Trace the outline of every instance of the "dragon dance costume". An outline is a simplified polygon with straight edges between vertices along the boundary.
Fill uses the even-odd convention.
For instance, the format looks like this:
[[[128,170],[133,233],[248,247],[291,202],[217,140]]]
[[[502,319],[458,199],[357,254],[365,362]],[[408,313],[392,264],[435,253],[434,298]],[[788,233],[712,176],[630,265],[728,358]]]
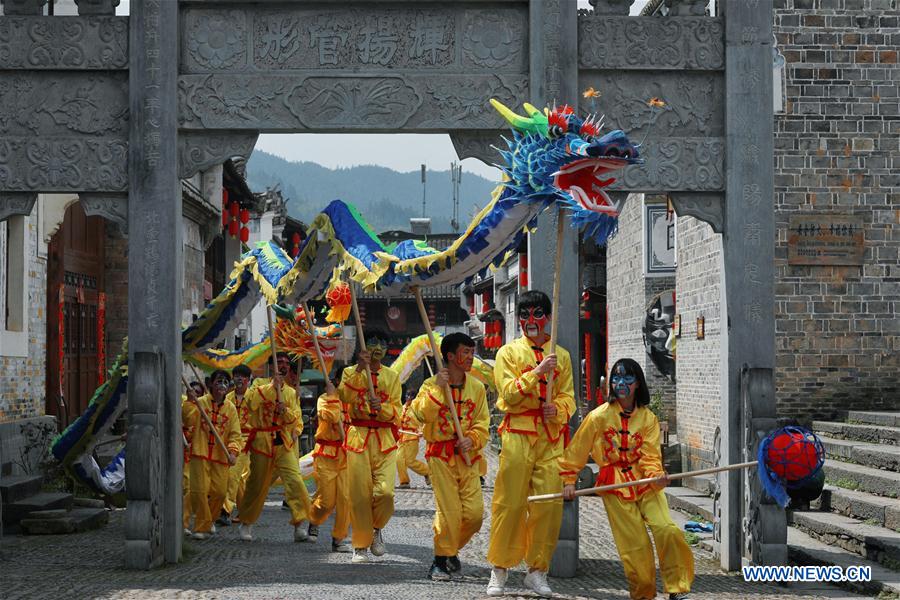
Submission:
[[[243,498],[250,472],[250,457],[245,446],[238,455],[236,463],[230,468],[229,473],[228,491],[224,505],[224,510],[230,515]],[[231,401],[237,410],[241,432],[244,437],[245,443],[251,432],[249,421],[249,412],[246,407],[245,402],[248,390],[240,398],[235,390],[230,392],[226,395],[226,401]]]
[[[185,403],[186,423],[190,423],[193,429],[193,433],[190,443],[190,459],[189,466],[190,476],[189,493],[191,509],[194,515],[194,533],[210,533],[213,521],[220,513],[227,494],[229,469],[231,465],[228,457],[217,442],[206,421],[201,417],[198,406],[206,413],[231,454],[238,455],[243,447],[244,439],[240,430],[238,414],[233,403],[225,399],[220,403],[216,403],[208,393],[197,399],[196,405],[189,401]]]
[[[372,546],[375,529],[383,529],[394,512],[394,492],[396,477],[397,445],[397,435],[395,431],[400,421],[402,406],[400,401],[401,389],[399,378],[395,371],[383,366],[371,371],[373,388],[382,403],[378,414],[370,413],[367,399],[368,393],[365,371],[355,365],[345,368],[338,390],[341,401],[347,405],[351,419],[345,443],[347,451],[351,505],[352,545],[356,550]]]
[[[694,576],[693,556],[680,528],[672,522],[664,492],[647,485],[617,489],[602,495],[613,535],[629,584],[631,599],[656,598],[656,577],[653,549],[645,527],[649,524],[659,557],[661,575],[665,591],[670,594],[689,592]],[[600,468],[596,485],[605,485],[664,475],[660,447],[660,428],[656,417],[646,406],[638,406],[630,415],[622,411],[618,402],[606,403],[590,412],[579,428],[560,462],[561,473],[565,484],[574,484],[590,454]]]
[[[549,340],[541,347],[532,347],[532,341],[523,336],[503,346],[497,353],[494,375],[499,394],[496,407],[506,414],[498,430],[501,435],[502,448],[493,497],[491,536],[487,558],[489,563],[500,568],[513,568],[524,559],[530,569],[547,572],[556,544],[562,517],[562,500],[527,504],[527,496],[558,492],[562,488],[558,460],[562,455],[569,419],[575,410],[571,360],[568,352],[560,346],[556,346],[557,364],[551,401],[559,411],[555,417],[548,419],[543,418],[542,399],[546,392],[546,380],[532,372],[549,351]]]
[[[417,432],[421,426],[419,422],[410,410],[411,402],[408,402],[403,408],[400,424],[400,436],[397,463],[399,482],[400,486],[408,486],[410,481],[408,469],[428,479],[430,473],[428,464],[424,463],[417,458],[419,450],[419,436],[404,432],[408,431]]]
[[[347,456],[340,433],[346,419],[342,418],[343,407],[339,397],[335,395],[321,394],[317,402],[318,426],[315,436],[316,444],[313,452],[317,488],[313,498],[309,520],[312,525],[318,526],[325,522],[332,511],[335,511],[335,520],[331,536],[336,540],[343,540],[348,534],[350,519],[350,506]]]
[[[489,413],[484,385],[473,377],[466,374],[464,385],[451,387],[454,405],[464,435],[472,440],[473,447],[469,454],[472,464],[467,465],[456,449],[457,438],[452,419],[441,389],[433,376],[424,382],[412,404],[412,411],[417,419],[424,424],[424,436],[427,442],[426,453],[437,508],[433,523],[435,556],[454,557],[481,528],[483,517],[483,495],[479,479],[480,475],[479,463],[485,460],[479,455],[489,436]]]
[[[291,511],[291,522],[295,527],[308,518],[310,507],[310,500],[299,469],[298,457],[294,448],[296,431],[303,426],[300,404],[295,391],[288,385],[282,385],[281,392],[284,409],[281,415],[275,415],[277,398],[274,382],[249,389],[244,400],[249,415],[248,420],[251,429],[246,446],[250,454],[250,473],[242,500],[237,507],[242,525],[251,525],[257,521],[263,508],[270,487],[275,477],[280,477],[284,487],[285,499]]]

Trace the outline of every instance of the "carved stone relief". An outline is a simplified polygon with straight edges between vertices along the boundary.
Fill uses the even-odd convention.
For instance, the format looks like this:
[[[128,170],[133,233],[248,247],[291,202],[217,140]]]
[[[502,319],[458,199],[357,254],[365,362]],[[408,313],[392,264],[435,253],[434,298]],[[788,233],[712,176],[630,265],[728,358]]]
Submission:
[[[391,128],[402,128],[422,104],[422,98],[418,91],[404,79],[399,77],[310,77],[294,87],[284,98],[284,102],[290,111],[303,126],[312,128],[318,126],[324,127]]]
[[[258,132],[181,132],[178,137],[179,151],[179,178],[183,179],[191,177],[198,172],[237,156],[247,159],[252,152],[258,137]]]
[[[489,165],[502,163],[502,158],[495,147],[500,141],[500,136],[506,132],[500,131],[478,131],[472,132],[456,131],[450,133],[450,138],[459,158],[476,158]]]
[[[4,15],[8,16],[19,15],[38,15],[42,14],[43,7],[49,0],[2,0],[3,9]]]
[[[668,138],[648,141],[641,149],[646,164],[626,167],[616,182],[609,187],[613,189],[654,192],[667,191],[718,191],[724,189],[725,181],[724,156],[724,138]]]
[[[646,135],[653,137],[684,137],[703,136],[718,137],[724,135],[724,108],[721,102],[724,92],[724,79],[721,74],[701,73],[656,73],[650,76],[644,72],[624,72],[580,73],[579,86],[583,89],[591,87],[600,92],[600,97],[582,101],[583,112],[594,112],[605,117],[605,127],[623,129],[633,141],[639,141]],[[660,98],[665,106],[649,106],[648,101],[652,98]]]
[[[100,216],[115,224],[123,234],[127,234],[128,230],[128,194],[101,194],[83,193],[78,196],[84,212],[88,216]]]
[[[522,71],[528,68],[527,43],[527,20],[524,11],[467,11],[464,17],[463,58],[463,67],[475,66],[494,70],[498,69]]]
[[[247,64],[245,12],[237,10],[219,11],[189,12],[186,18],[182,48],[182,61],[187,70],[202,71],[239,70]]]
[[[18,191],[38,189],[47,192],[88,191],[123,191],[127,184],[127,144],[120,140],[96,139],[78,137],[62,138],[32,137],[27,138],[15,137],[0,139],[0,190]]]
[[[75,0],[78,10],[79,15],[114,15],[116,7],[120,4],[120,0]]]
[[[91,16],[87,17],[5,17],[0,20],[0,69],[126,69],[128,64],[128,20],[124,17]]]
[[[0,222],[7,220],[10,216],[22,215],[29,216],[32,211],[37,198],[37,192],[26,192],[22,193],[0,193]]]
[[[723,233],[725,225],[725,199],[723,194],[673,193],[669,195],[678,216],[691,216],[709,224],[715,233]]]
[[[429,102],[433,107],[433,117],[419,122],[419,126],[425,127],[446,125],[456,123],[469,127],[500,128],[505,122],[485,99],[494,98],[510,107],[517,107],[528,99],[528,80],[520,76],[506,76],[496,75],[491,77],[459,80],[437,79],[426,82],[425,87]]]
[[[579,15],[579,66],[583,69],[691,69],[714,70],[724,69],[724,18],[698,17],[608,17],[598,18],[593,15]]]

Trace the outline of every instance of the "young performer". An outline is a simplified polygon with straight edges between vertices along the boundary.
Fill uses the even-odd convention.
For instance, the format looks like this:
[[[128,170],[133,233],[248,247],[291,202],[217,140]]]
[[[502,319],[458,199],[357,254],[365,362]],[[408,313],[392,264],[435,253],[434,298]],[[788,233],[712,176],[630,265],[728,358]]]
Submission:
[[[397,462],[397,466],[399,481],[398,488],[405,489],[410,488],[410,481],[408,469],[424,477],[427,485],[429,481],[429,466],[417,459],[419,448],[419,436],[415,434],[420,430],[420,423],[412,413],[410,408],[415,395],[410,392],[405,400],[400,423],[400,438]]]
[[[238,414],[241,430],[245,443],[250,434],[249,413],[246,407],[245,400],[247,392],[252,380],[252,370],[245,365],[238,365],[231,371],[235,389],[227,394],[226,401],[230,401],[234,404]],[[229,479],[228,492],[224,507],[223,518],[229,518],[234,509],[240,502],[243,497],[250,471],[250,456],[244,447],[229,472]],[[233,521],[238,522],[240,517],[234,517]]]
[[[398,375],[392,370],[382,366],[381,362],[386,352],[387,344],[384,338],[371,333],[366,342],[367,351],[360,351],[357,364],[344,370],[338,390],[341,401],[348,406],[351,421],[345,444],[347,450],[351,511],[353,562],[359,563],[368,561],[367,549],[371,548],[373,556],[381,556],[386,552],[382,531],[394,512],[394,490],[396,478],[397,443],[394,431],[399,424],[402,409],[400,401],[401,388]],[[365,377],[366,367],[370,368],[374,397],[370,397]]]
[[[227,493],[229,467],[234,464],[243,446],[243,438],[241,434],[237,412],[233,404],[224,399],[230,377],[226,371],[216,370],[210,378],[210,392],[198,399],[192,390],[188,391],[187,420],[195,425],[191,442],[190,477],[190,493],[191,507],[195,517],[193,538],[201,540],[207,539],[213,531],[213,518],[219,515]],[[227,454],[218,443],[207,422],[200,414],[201,407],[227,447]]]
[[[591,455],[600,468],[597,486],[665,476],[661,458],[659,422],[648,407],[650,396],[641,367],[632,359],[621,359],[614,364],[610,376],[608,402],[591,411],[580,426],[560,463],[566,499],[574,498],[576,476]],[[645,527],[650,527],[658,554],[664,588],[672,600],[686,598],[692,584],[694,571],[693,555],[680,529],[671,519],[665,495],[661,491],[669,482],[665,480],[659,484],[617,489],[602,495],[612,532],[629,584],[631,599],[656,599],[656,578],[653,550]]]
[[[193,432],[196,426],[196,421],[195,417],[199,419],[199,413],[191,408],[192,404],[188,399],[187,394],[182,394],[181,412],[182,416],[183,450],[183,476],[182,480],[183,490],[183,526],[184,534],[189,536],[192,535],[191,526],[191,519],[192,515],[190,495],[190,467],[191,441],[193,437]],[[191,385],[190,389],[194,389]]]
[[[311,541],[318,538],[318,527],[326,521],[331,512],[335,510],[335,521],[332,530],[331,552],[350,552],[351,548],[345,540],[349,530],[350,514],[349,487],[346,451],[343,446],[343,441],[349,421],[336,389],[330,379],[326,379],[326,391],[317,400],[318,425],[315,437],[316,443],[313,453],[315,468],[317,488],[312,500],[309,533]]]
[[[489,436],[489,416],[484,385],[473,377],[466,375],[471,369],[474,357],[475,342],[464,333],[452,333],[443,338],[440,351],[447,366],[435,376],[425,380],[410,408],[416,418],[423,423],[426,442],[426,457],[431,471],[436,507],[433,525],[434,535],[434,558],[429,574],[429,579],[443,581],[451,580],[451,572],[461,571],[458,552],[482,526],[484,505],[478,462],[485,460],[479,455]],[[444,391],[446,383],[450,388],[453,402],[464,436],[461,441],[457,438],[452,418],[447,407]],[[461,453],[469,455],[471,465],[467,465]]]
[[[529,568],[523,583],[541,596],[552,594],[546,576],[557,541],[562,515],[562,500],[528,505],[527,495],[557,493],[562,486],[557,459],[562,455],[569,419],[575,410],[571,361],[568,352],[558,345],[555,354],[549,354],[550,337],[547,332],[552,306],[547,294],[532,290],[521,294],[518,305],[518,317],[523,336],[503,346],[497,353],[494,373],[498,391],[497,408],[506,413],[500,428],[502,448],[493,497],[491,535],[487,559],[493,566],[487,594],[491,596],[503,595],[509,569],[524,560]],[[545,398],[547,377],[553,371],[552,398]]]
[[[308,539],[308,518],[310,506],[308,493],[299,470],[299,463],[294,449],[295,431],[302,426],[302,416],[296,392],[284,382],[292,366],[286,355],[279,354],[277,358],[278,372],[271,383],[250,389],[245,398],[246,407],[250,414],[248,421],[251,429],[247,442],[247,447],[250,453],[250,473],[242,500],[238,506],[241,521],[240,535],[243,540],[252,540],[252,525],[259,519],[271,484],[275,477],[280,477],[283,482],[285,497],[291,511],[291,522],[294,527],[294,541],[300,542]],[[275,385],[280,387],[281,402],[278,401]]]

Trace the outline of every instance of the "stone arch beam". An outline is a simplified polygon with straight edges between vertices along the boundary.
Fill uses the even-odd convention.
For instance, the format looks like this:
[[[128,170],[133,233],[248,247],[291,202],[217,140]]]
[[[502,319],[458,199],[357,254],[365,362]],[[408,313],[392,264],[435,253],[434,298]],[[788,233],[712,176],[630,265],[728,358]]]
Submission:
[[[259,131],[244,131],[240,132],[222,131],[210,131],[198,132],[180,131],[178,136],[179,158],[179,178],[185,179],[234,157],[248,158],[252,152],[259,135]]]

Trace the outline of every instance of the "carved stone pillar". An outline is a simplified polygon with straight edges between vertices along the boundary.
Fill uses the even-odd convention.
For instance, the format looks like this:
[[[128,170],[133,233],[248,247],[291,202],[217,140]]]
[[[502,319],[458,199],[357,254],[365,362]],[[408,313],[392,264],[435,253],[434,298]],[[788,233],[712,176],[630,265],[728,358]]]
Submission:
[[[182,442],[180,408],[181,339],[180,332],[183,268],[181,183],[178,176],[177,129],[177,88],[178,38],[178,2],[148,0],[131,4],[129,47],[141,50],[132,53],[130,65],[129,174],[129,391],[129,426],[127,448],[126,566],[146,570],[166,562],[175,563],[181,558],[182,528]]]
[[[2,0],[0,3],[3,7],[3,15],[8,16],[43,15],[43,7],[47,4],[47,0]]]

